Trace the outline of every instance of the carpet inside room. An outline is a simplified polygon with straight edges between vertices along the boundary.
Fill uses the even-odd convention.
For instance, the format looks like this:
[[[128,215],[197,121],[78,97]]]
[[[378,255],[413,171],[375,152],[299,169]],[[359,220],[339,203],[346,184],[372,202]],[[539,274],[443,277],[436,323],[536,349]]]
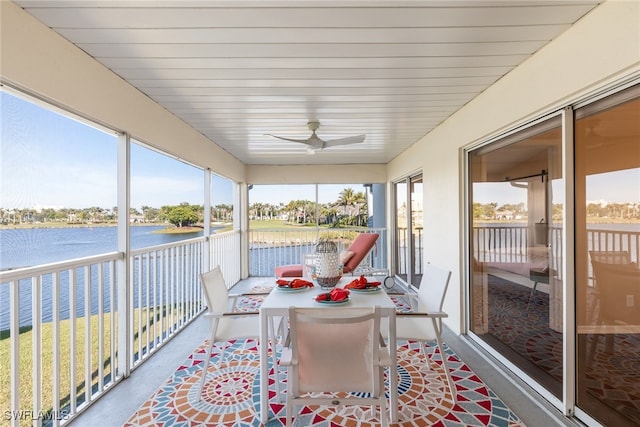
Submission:
[[[549,327],[549,294],[537,291],[532,294],[531,289],[518,283],[490,274],[488,278],[489,327],[488,332],[480,337],[556,395],[560,397],[562,393],[563,369],[563,335]],[[591,399],[595,405],[605,405],[616,410],[626,418],[627,425],[640,425],[640,381],[636,373],[640,371],[640,336],[636,334],[613,334],[606,336],[595,334],[579,336],[577,349],[584,374],[578,381],[584,399]]]

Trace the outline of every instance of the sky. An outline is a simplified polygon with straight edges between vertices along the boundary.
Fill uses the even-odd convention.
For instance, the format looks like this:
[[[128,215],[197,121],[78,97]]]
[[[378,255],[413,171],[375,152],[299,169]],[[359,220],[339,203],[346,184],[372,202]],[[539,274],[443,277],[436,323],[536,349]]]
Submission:
[[[87,125],[4,92],[0,90],[0,167],[0,208],[83,208],[94,207],[111,208],[116,206],[116,170],[117,140],[116,135]],[[134,143],[131,152],[131,206],[139,209],[143,206],[157,207],[182,203],[203,204],[204,179],[202,170]],[[606,200],[612,202],[640,201],[640,168],[611,174],[601,174],[588,177],[589,201]],[[249,192],[249,203],[286,203],[292,200],[315,200],[314,185],[273,186],[257,186]],[[526,202],[526,192],[517,189],[500,191],[497,199],[496,192],[479,187],[474,189],[474,201],[481,203],[496,202],[500,204]],[[212,180],[212,204],[233,204],[232,182],[224,178],[215,176]],[[345,187],[352,187],[356,192],[365,191],[361,184],[320,185],[318,194],[320,203],[334,202]],[[554,199],[560,199],[562,188],[554,182]],[[636,195],[635,200],[630,200],[630,195]]]
[[[624,170],[606,173],[594,174],[587,177],[586,185],[587,191],[587,203],[604,201],[613,203],[640,202],[640,168],[634,169]],[[501,182],[495,183],[475,183],[474,188],[474,202],[485,204],[495,201],[499,205],[510,204],[527,203],[527,192],[523,189],[511,186],[507,183]],[[554,203],[560,203],[564,198],[564,181],[556,179],[551,182]]]
[[[117,205],[117,138],[115,134],[105,132],[43,108],[0,91],[1,136],[0,159],[0,207],[7,209],[16,208],[77,208],[96,207],[111,208]],[[139,209],[143,205],[157,207],[185,202],[197,204],[203,204],[204,179],[202,170],[137,144],[132,144],[131,155],[131,206]],[[232,186],[229,180],[215,176],[212,180],[212,204],[232,204]]]

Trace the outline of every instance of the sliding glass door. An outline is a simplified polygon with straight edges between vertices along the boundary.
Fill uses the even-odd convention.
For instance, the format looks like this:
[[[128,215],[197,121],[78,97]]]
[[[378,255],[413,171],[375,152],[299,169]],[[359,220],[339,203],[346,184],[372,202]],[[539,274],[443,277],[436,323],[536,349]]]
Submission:
[[[394,274],[409,284],[419,287],[422,276],[423,222],[423,186],[422,175],[418,174],[394,183],[395,211],[394,268]]]
[[[577,372],[577,405],[593,417],[606,425],[627,426],[640,426],[640,274],[638,252],[640,241],[640,87],[636,87],[576,110],[575,139],[576,258]]]
[[[640,146],[640,84],[565,110],[468,152],[469,284],[469,328],[473,337],[550,401],[591,424],[640,426]],[[565,171],[571,171],[571,181],[566,182]]]
[[[469,159],[470,178],[469,191],[472,224],[470,238],[472,259],[471,304],[471,329],[478,337],[529,376],[540,383],[555,396],[561,397],[563,380],[562,265],[562,220],[563,198],[561,115],[552,118],[471,153]]]

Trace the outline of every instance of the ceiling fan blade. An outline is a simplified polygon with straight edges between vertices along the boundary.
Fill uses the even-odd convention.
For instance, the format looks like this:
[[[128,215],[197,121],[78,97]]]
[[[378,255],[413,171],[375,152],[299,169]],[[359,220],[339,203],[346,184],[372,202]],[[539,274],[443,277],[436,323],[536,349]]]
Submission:
[[[265,135],[277,138],[283,140],[292,142],[301,143],[312,146],[314,145],[314,142],[312,138],[305,139],[303,140],[287,138],[271,134],[263,134]]]
[[[355,144],[360,143],[364,141],[367,136],[363,134],[349,137],[341,138],[328,141],[325,142],[323,148],[327,148],[331,147],[344,145]]]
[[[316,133],[320,123],[316,121],[311,121],[306,124],[312,132],[312,134],[309,138],[304,140],[288,138],[283,137],[271,134],[263,134],[265,135],[292,142],[301,143],[307,145],[308,149],[313,151],[336,146],[360,143],[364,141],[366,136],[365,134],[360,135],[336,139],[328,141],[325,141],[318,137]]]

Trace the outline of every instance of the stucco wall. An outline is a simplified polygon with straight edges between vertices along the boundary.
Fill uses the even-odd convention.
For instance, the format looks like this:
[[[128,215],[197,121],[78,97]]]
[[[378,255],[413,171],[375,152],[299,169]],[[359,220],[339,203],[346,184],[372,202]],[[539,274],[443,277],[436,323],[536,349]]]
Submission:
[[[636,0],[611,0],[596,8],[579,22],[463,108],[416,144],[388,164],[387,176],[392,181],[418,169],[423,170],[424,186],[424,261],[445,267],[453,272],[445,308],[450,316],[446,323],[455,331],[461,331],[464,324],[464,275],[463,196],[464,174],[463,149],[525,122],[571,104],[600,89],[633,76],[640,78],[640,2]]]
[[[13,86],[44,97],[48,101],[72,111],[79,112],[85,117],[116,131],[126,130],[132,137],[191,163],[214,170],[219,174],[237,181],[244,181],[245,165],[160,106],[79,49],[29,15],[12,2],[0,1],[0,24],[1,54],[0,71],[3,80]],[[179,141],[180,151],[179,157],[175,152],[176,141]]]

